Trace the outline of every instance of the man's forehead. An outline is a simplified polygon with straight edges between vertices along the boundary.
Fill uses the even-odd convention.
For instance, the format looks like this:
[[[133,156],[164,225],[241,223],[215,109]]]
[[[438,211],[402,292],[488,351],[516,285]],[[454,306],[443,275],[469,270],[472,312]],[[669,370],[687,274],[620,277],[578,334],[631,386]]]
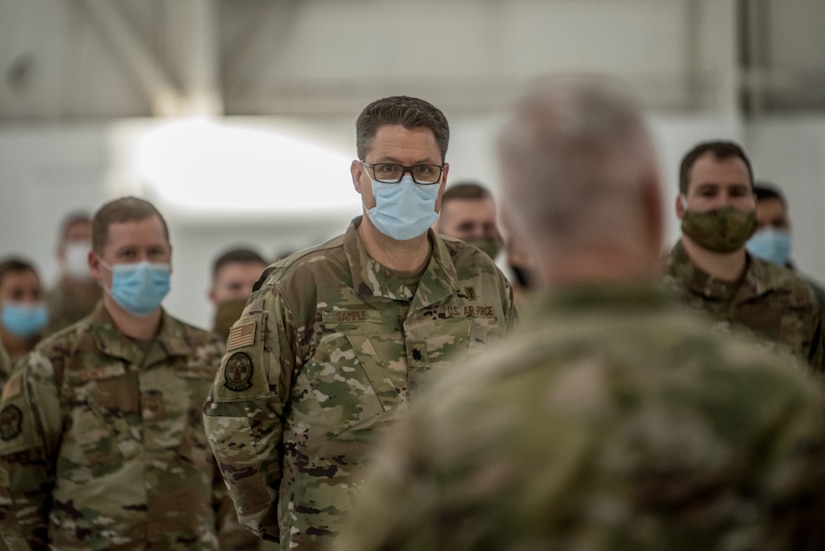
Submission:
[[[264,264],[252,261],[234,261],[223,264],[217,271],[215,277],[218,280],[242,279],[251,278],[254,274],[256,279],[263,272],[266,267]]]
[[[163,244],[168,244],[165,232],[161,220],[157,217],[151,217],[145,219],[113,222],[109,224],[107,232],[108,236],[107,245],[121,246],[131,243],[139,243],[144,244],[153,242]]]
[[[442,210],[452,214],[468,216],[485,217],[495,217],[495,205],[493,199],[489,198],[459,198],[453,199],[443,202],[442,206]]]
[[[66,227],[65,240],[69,240],[90,239],[92,234],[91,222],[75,222]]]

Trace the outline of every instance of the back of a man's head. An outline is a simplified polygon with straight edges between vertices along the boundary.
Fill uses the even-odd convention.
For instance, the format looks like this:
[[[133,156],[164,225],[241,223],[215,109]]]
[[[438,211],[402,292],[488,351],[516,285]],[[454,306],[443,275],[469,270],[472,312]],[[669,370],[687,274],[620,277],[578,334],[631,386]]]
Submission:
[[[659,254],[661,243],[661,206],[659,202],[659,178],[652,141],[641,109],[634,97],[619,83],[605,76],[551,76],[540,81],[516,106],[504,127],[499,139],[499,155],[503,188],[502,201],[516,232],[538,258],[549,251],[616,250],[632,252],[641,247],[647,256],[651,247]]]

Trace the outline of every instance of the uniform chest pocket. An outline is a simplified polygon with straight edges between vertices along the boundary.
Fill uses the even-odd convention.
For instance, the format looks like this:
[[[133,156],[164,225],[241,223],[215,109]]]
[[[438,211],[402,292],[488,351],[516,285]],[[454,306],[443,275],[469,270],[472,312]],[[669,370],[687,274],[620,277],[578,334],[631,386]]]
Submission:
[[[496,317],[475,318],[465,317],[457,317],[440,320],[435,331],[432,324],[416,324],[406,328],[408,342],[424,343],[423,347],[426,353],[418,353],[422,357],[420,362],[415,362],[416,350],[413,351],[414,358],[413,365],[417,371],[439,370],[481,354],[486,350],[490,339],[498,332],[498,322]]]
[[[406,363],[397,361],[405,355],[400,342],[400,334],[393,340],[391,333],[381,337],[381,331],[370,331],[368,322],[354,329],[349,324],[346,331],[339,331],[333,326],[327,326],[324,336],[320,339],[310,360],[305,367],[304,372],[306,379],[297,381],[296,389],[300,395],[310,398],[293,403],[293,408],[306,418],[309,423],[323,430],[328,437],[337,436],[346,431],[370,427],[383,414],[394,409],[402,399],[402,393],[397,385],[406,385]],[[401,368],[393,363],[404,364]]]
[[[108,465],[114,468],[125,459],[131,459],[141,454],[142,434],[139,391],[136,373],[127,371],[123,363],[65,374],[64,389],[68,410],[68,422],[72,428],[64,435],[61,457],[73,462],[101,467]]]

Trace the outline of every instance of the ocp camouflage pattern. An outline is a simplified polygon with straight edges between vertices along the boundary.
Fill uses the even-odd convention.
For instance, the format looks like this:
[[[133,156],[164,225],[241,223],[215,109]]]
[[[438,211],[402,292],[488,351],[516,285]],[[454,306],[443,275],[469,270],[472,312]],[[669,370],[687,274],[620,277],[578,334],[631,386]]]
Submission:
[[[218,513],[229,498],[216,468],[202,427],[202,407],[224,350],[222,343],[209,333],[187,325],[164,313],[160,334],[146,346],[127,338],[115,327],[101,302],[90,316],[42,341],[33,351],[22,359],[5,387],[0,412],[0,534],[9,548],[78,550],[147,549],[214,550],[218,548]]]
[[[695,310],[707,312],[717,323],[716,330],[749,333],[789,352],[802,361],[810,365],[814,372],[825,374],[820,309],[815,293],[810,286],[787,269],[761,260],[748,254],[746,271],[741,281],[727,282],[715,279],[695,265],[679,242],[675,245],[666,261],[664,284],[681,300]]]
[[[396,425],[375,456],[354,506],[352,519],[333,546],[334,551],[434,551],[531,550],[810,551],[825,549],[825,396],[816,381],[790,355],[777,356],[749,338],[709,333],[705,317],[676,303],[654,282],[634,285],[569,288],[534,300],[534,309],[526,313],[511,337],[487,357],[454,370],[411,407],[410,414]]]
[[[415,293],[384,267],[369,257],[355,231],[361,218],[356,218],[345,234],[316,247],[295,254],[269,268],[262,277],[262,286],[252,295],[243,314],[230,332],[227,350],[204,411],[208,437],[242,523],[267,539],[280,539],[282,549],[319,549],[327,545],[347,513],[360,481],[359,472],[378,433],[406,411],[407,404],[434,376],[448,371],[455,362],[484,356],[488,343],[504,335],[516,320],[510,285],[486,254],[465,243],[428,232],[433,252]]]

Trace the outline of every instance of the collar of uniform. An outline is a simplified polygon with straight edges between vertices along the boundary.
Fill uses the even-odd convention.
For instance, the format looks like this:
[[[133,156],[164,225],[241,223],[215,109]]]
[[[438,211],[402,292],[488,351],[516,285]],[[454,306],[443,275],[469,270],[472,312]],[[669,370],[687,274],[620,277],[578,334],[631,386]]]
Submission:
[[[524,320],[535,320],[548,315],[592,311],[602,311],[615,309],[644,311],[661,308],[675,303],[671,294],[654,279],[649,280],[607,283],[586,283],[571,285],[543,292],[532,298],[524,316]]]
[[[132,361],[136,357],[143,357],[143,352],[137,353],[137,345],[124,336],[116,326],[106,310],[102,300],[97,305],[90,316],[90,324],[95,329],[94,333],[98,350],[108,355],[128,361]],[[182,356],[192,351],[184,339],[181,325],[162,309],[161,329],[141,365],[150,365],[171,356]]]
[[[696,265],[685,250],[680,240],[674,245],[668,261],[670,270],[686,287],[691,293],[722,301],[730,301],[735,298],[742,286],[743,281],[742,277],[735,281],[725,281],[714,278]],[[750,272],[750,259],[748,257],[744,277]]]
[[[419,281],[415,297],[413,297],[408,287],[385,267],[370,257],[356,231],[363,217],[359,216],[352,221],[343,238],[343,245],[351,271],[353,286],[359,294],[397,300],[411,301],[411,309],[418,309],[437,302],[455,292],[458,288],[456,271],[448,250],[441,239],[430,229],[428,235],[432,248],[429,262]]]

